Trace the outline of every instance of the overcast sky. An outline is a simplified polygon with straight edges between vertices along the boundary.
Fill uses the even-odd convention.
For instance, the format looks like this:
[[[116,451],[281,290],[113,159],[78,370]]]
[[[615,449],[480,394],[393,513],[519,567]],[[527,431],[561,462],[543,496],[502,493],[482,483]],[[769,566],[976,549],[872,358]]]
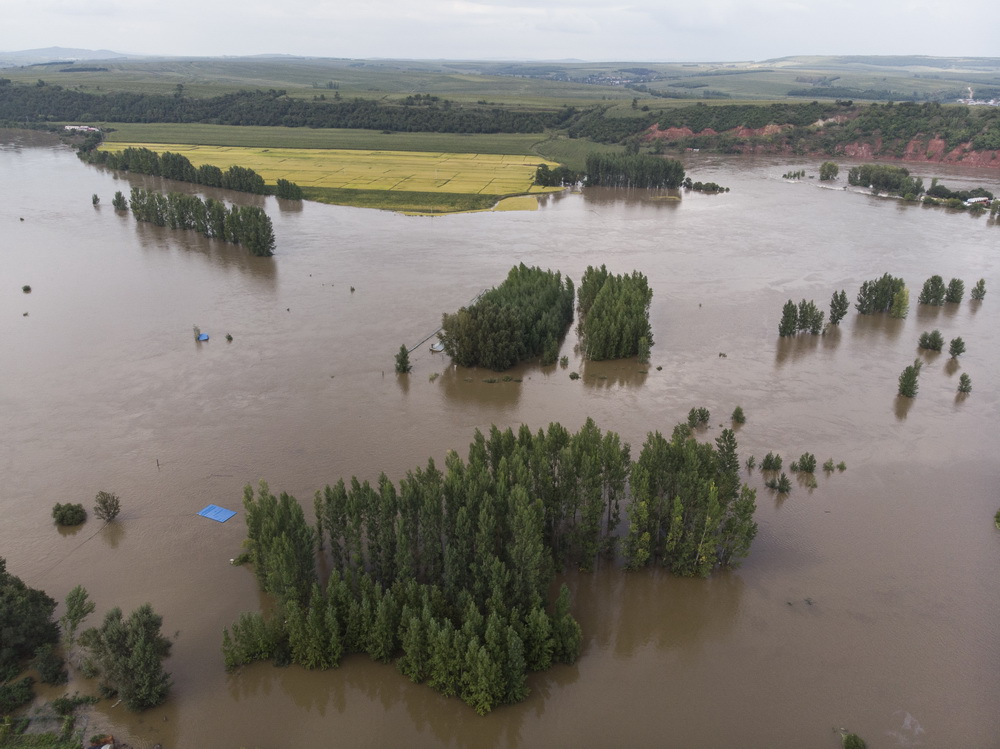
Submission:
[[[278,53],[314,56],[362,58],[376,57],[474,59],[552,59],[680,61],[737,61],[807,54],[912,54],[942,56],[1000,56],[1000,20],[995,2],[976,0],[950,3],[935,0],[543,0],[95,0],[0,0],[0,50],[11,51],[57,46],[156,55],[206,56]]]

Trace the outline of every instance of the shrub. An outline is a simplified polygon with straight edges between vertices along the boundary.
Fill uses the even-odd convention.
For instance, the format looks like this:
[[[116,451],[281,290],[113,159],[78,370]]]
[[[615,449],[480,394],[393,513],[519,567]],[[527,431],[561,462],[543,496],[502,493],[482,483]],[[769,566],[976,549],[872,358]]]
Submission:
[[[98,518],[107,522],[111,522],[117,517],[120,512],[120,499],[117,494],[101,491],[96,494],[94,512]]]
[[[756,461],[755,457],[751,455],[747,458],[746,463],[746,467],[748,472],[752,472],[756,466]]]
[[[100,199],[99,195],[95,193],[95,194],[92,195],[92,204],[95,206],[99,204],[100,203]]]
[[[817,461],[813,454],[807,452],[802,454],[798,461],[799,471],[806,473],[814,473],[816,468]]]
[[[744,412],[741,406],[737,406],[734,410],[732,414],[732,421],[736,424],[745,424],[746,418]]]
[[[22,292],[27,294],[31,292],[31,286],[29,285],[25,285],[23,286],[22,287]]]
[[[942,334],[936,329],[930,332],[925,332],[921,334],[918,343],[918,348],[940,352],[943,346],[944,340]]]
[[[867,746],[865,741],[856,734],[852,733],[847,733],[842,738],[842,743],[843,749],[866,749]]]
[[[985,279],[981,278],[973,288],[971,292],[971,298],[974,300],[980,301],[984,299],[986,291],[985,284]]]
[[[25,677],[19,681],[0,684],[0,715],[9,715],[17,708],[31,701],[34,697],[34,693],[32,687],[34,681],[32,677]]]
[[[956,337],[950,341],[949,353],[952,358],[956,358],[962,354],[965,353],[966,349],[963,339],[960,337]]]
[[[835,465],[833,459],[831,458],[824,463],[823,468],[824,472],[831,473],[835,470]]]
[[[780,454],[775,454],[772,452],[768,452],[761,464],[762,471],[777,471],[781,469],[782,461]]]
[[[959,382],[958,388],[958,392],[965,394],[970,393],[972,389],[971,383],[971,379],[968,374],[963,373],[960,377]]]
[[[85,509],[82,504],[78,504],[69,503],[63,504],[57,503],[53,508],[52,515],[57,525],[64,526],[75,526],[83,523],[86,519],[87,514]]]
[[[36,648],[32,665],[39,673],[40,678],[43,683],[53,685],[65,683],[69,677],[62,657],[51,643],[46,643]]]
[[[580,376],[577,372],[574,371],[569,374],[570,379],[573,380],[577,380],[581,377]]]
[[[837,468],[838,472],[842,472],[846,470],[846,464],[843,460],[837,464]]]
[[[694,428],[700,426],[704,426],[708,424],[710,420],[710,411],[703,407],[692,408],[689,412],[687,423],[689,427]]]

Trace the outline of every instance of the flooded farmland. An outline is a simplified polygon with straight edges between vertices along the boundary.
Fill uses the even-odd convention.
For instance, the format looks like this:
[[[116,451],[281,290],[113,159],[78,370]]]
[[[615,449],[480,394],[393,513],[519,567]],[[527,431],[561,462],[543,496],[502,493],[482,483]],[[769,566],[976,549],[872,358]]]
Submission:
[[[650,194],[588,190],[543,198],[539,210],[424,218],[243,195],[225,196],[263,206],[274,221],[277,255],[265,259],[196,235],[140,224],[110,207],[113,193],[139,186],[195,191],[196,187],[84,166],[66,147],[23,142],[0,134],[0,341],[1,553],[10,572],[61,601],[76,584],[87,588],[101,613],[151,602],[172,639],[172,694],[164,706],[136,716],[103,700],[89,718],[137,747],[470,746],[836,747],[841,726],[862,735],[871,747],[997,747],[1000,743],[1000,537],[992,518],[1000,506],[1000,227],[988,219],[838,189],[822,189],[816,180],[782,181],[788,169],[818,170],[818,161],[733,160],[699,154],[685,164],[693,178],[729,186],[729,194],[666,200]],[[848,466],[780,498],[765,487],[759,471],[743,476],[757,490],[759,534],[743,567],[701,581],[607,567],[592,574],[566,573],[585,640],[579,662],[529,677],[530,698],[484,717],[364,656],[348,656],[339,669],[322,673],[260,664],[229,675],[222,669],[221,634],[240,613],[267,605],[250,570],[230,565],[245,535],[242,514],[222,525],[194,515],[209,502],[241,511],[242,488],[261,479],[311,508],[313,492],[341,477],[394,478],[453,449],[464,453],[476,429],[558,422],[575,432],[589,416],[630,443],[634,458],[649,431],[669,433],[694,405],[708,407],[713,419],[701,439],[715,439],[737,404],[748,416],[737,432],[741,459],[774,450],[789,462],[805,451]],[[485,383],[491,372],[455,368],[425,344],[410,354],[414,372],[400,379],[393,373],[393,353],[432,334],[442,318],[497,282],[518,262],[560,270],[578,282],[588,264],[647,274],[652,291],[652,361],[582,362],[573,330],[561,346],[569,367],[524,364],[510,372],[518,382]],[[814,299],[822,310],[840,288],[853,300],[861,283],[887,272],[906,279],[912,305],[905,321],[850,314],[826,336],[778,340],[777,327],[785,300]],[[50,518],[55,502],[91,502],[99,489],[122,496],[120,521],[102,529],[93,517],[78,530],[58,531]],[[954,364],[946,353],[926,355],[916,400],[897,399],[897,377],[914,360],[921,331],[964,338],[968,351]],[[1000,172],[922,165],[912,171],[957,188],[981,186],[1000,193]],[[967,292],[962,304],[926,309],[915,302],[926,277],[963,278]],[[973,304],[967,290],[985,277],[986,301]],[[971,396],[955,397],[961,372],[972,378]],[[78,678],[67,689],[94,690],[94,684]],[[194,342],[194,324],[211,338]]]

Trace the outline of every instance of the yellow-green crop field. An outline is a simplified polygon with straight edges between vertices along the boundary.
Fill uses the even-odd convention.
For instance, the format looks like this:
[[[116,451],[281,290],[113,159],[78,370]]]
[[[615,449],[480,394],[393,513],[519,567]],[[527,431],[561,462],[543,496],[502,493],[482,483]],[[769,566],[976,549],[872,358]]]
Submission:
[[[167,151],[184,155],[196,166],[209,163],[225,170],[232,165],[250,168],[262,176],[269,185],[286,178],[304,188],[336,188],[356,190],[407,191],[429,193],[455,193],[498,196],[552,191],[532,185],[537,165],[544,163],[554,168],[557,164],[537,156],[373,150],[262,148],[188,145],[184,144],[108,142],[101,148],[118,152],[129,147],[142,147],[162,153]]]

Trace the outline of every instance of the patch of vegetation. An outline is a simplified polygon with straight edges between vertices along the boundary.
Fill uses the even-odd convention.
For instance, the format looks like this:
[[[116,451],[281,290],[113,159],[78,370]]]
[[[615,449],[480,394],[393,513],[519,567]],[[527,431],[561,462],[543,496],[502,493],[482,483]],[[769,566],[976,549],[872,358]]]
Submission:
[[[53,508],[52,515],[57,525],[64,526],[75,526],[81,524],[86,520],[87,514],[85,509],[82,504],[66,503],[65,504],[57,503]]]
[[[779,471],[782,466],[782,460],[780,455],[769,451],[763,459],[761,465],[761,471]]]
[[[114,493],[101,491],[96,494],[94,511],[95,515],[100,519],[106,522],[111,522],[117,517],[121,509],[120,497]]]
[[[408,374],[412,369],[409,358],[409,353],[404,343],[402,344],[395,356],[395,370],[397,374]]]
[[[938,329],[929,332],[925,331],[921,335],[918,342],[918,348],[939,352],[943,349],[944,338]]]
[[[483,294],[477,301],[453,314],[444,313],[439,337],[447,354],[460,366],[482,366],[502,372],[521,360],[558,350],[558,342],[572,321],[574,294],[573,282],[559,273],[521,265],[512,268],[503,284]]]
[[[630,275],[613,275],[603,265],[598,269],[589,265],[583,275],[578,295],[582,337],[585,355],[592,360],[605,360],[638,356],[641,363],[647,362],[652,339],[649,312],[652,295],[646,276],[634,270]]]
[[[916,359],[912,365],[906,367],[899,377],[899,385],[898,394],[903,397],[912,398],[916,397],[918,389],[918,379],[922,364],[921,360]]]
[[[906,289],[904,280],[885,273],[881,278],[863,282],[857,298],[856,309],[861,314],[872,314],[893,311],[894,307],[898,308],[904,306],[898,301]]]
[[[692,407],[689,412],[687,420],[687,424],[691,429],[707,426],[710,420],[710,412],[707,408],[701,407]]]
[[[958,392],[962,394],[966,394],[971,393],[972,389],[971,379],[969,375],[965,373],[962,373],[959,379]]]

